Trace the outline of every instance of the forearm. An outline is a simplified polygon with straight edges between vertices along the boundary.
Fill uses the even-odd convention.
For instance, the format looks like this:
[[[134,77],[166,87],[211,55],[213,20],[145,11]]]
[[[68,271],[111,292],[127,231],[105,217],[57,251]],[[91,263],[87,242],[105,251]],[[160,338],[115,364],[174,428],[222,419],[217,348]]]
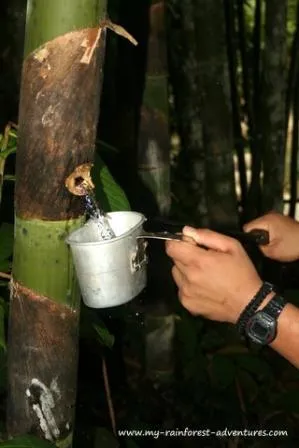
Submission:
[[[285,307],[278,320],[277,335],[276,339],[270,344],[270,348],[271,347],[285,358],[290,362],[296,367],[299,368],[299,308],[298,308],[291,304],[287,304]]]

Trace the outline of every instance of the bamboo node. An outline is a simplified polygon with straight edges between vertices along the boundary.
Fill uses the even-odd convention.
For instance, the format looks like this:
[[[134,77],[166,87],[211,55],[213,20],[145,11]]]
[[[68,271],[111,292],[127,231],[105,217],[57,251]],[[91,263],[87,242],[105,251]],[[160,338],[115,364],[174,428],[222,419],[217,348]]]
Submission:
[[[65,185],[69,192],[76,196],[82,196],[86,195],[86,191],[94,190],[95,186],[92,181],[90,171],[93,165],[92,163],[86,163],[76,167],[74,171],[69,175],[65,181]]]

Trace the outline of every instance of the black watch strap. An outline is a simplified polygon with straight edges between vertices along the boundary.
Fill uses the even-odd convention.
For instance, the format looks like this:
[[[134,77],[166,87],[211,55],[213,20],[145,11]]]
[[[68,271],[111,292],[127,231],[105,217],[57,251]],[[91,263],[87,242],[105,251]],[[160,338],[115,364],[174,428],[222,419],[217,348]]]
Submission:
[[[261,311],[262,311],[267,314],[276,319],[278,319],[279,316],[283,310],[286,304],[285,300],[282,296],[275,294],[267,304]]]
[[[240,315],[238,320],[236,324],[238,332],[241,336],[245,336],[245,330],[247,322],[251,316],[255,313],[258,308],[269,293],[275,290],[275,288],[273,284],[266,282],[264,282],[261,287],[252,299],[247,305]]]

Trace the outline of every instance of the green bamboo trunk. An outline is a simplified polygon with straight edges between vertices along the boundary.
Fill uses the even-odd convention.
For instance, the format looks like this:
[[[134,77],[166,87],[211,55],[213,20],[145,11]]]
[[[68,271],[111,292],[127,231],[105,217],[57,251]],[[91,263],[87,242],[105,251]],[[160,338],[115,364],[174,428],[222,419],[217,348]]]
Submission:
[[[141,114],[138,153],[138,172],[143,184],[151,194],[156,204],[157,209],[161,216],[167,216],[170,210],[170,145],[168,101],[168,77],[165,26],[165,0],[152,0],[149,12],[149,33],[147,55],[147,66]],[[156,252],[152,243],[154,261],[153,280],[149,286],[150,304],[145,315],[145,372],[147,377],[157,382],[168,380],[172,378],[174,365],[173,358],[174,324],[174,316],[171,309],[167,303],[169,292],[166,284],[162,279],[166,269],[163,245],[158,246]]]
[[[84,211],[81,200],[71,195],[65,187],[65,178],[79,165],[93,160],[100,96],[101,76],[105,39],[104,30],[88,64],[82,62],[83,54],[95,44],[99,21],[105,17],[106,0],[28,0],[24,59],[19,114],[19,139],[17,153],[15,203],[15,237],[9,330],[9,342],[8,365],[9,387],[7,417],[7,428],[10,436],[31,433],[65,448],[71,447],[74,422],[78,349],[78,336],[80,297],[75,278],[70,252],[65,242],[68,233],[82,224]]]

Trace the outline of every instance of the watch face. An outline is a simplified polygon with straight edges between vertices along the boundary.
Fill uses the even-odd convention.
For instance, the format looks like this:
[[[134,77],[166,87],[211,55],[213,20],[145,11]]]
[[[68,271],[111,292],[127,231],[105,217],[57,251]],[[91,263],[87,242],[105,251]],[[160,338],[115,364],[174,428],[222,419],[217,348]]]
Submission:
[[[248,336],[252,340],[257,343],[264,345],[268,344],[273,341],[276,335],[276,328],[277,326],[275,318],[272,317],[265,313],[266,312],[259,311],[249,320],[246,328],[246,332]]]

